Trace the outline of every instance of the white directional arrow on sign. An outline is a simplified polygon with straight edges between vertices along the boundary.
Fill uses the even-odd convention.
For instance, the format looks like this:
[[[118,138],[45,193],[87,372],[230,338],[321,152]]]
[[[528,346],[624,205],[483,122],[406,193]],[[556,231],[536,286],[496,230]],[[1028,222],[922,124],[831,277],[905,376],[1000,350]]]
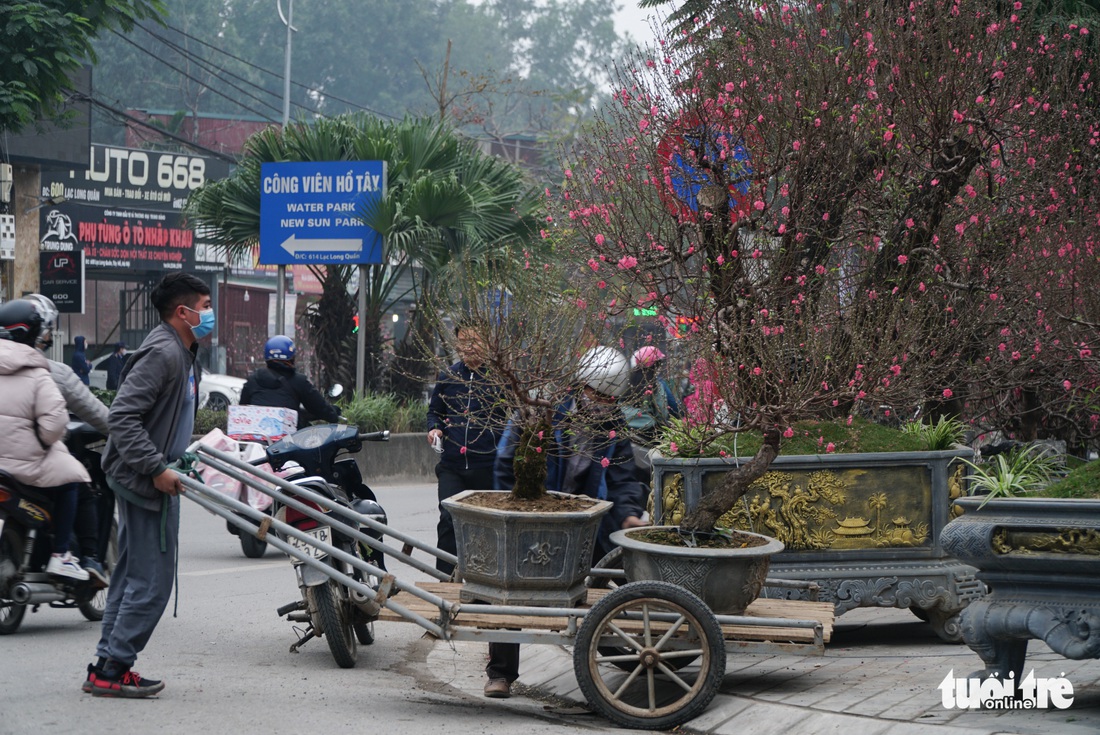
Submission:
[[[293,255],[306,252],[361,252],[363,248],[363,239],[357,238],[337,239],[333,238],[315,239],[299,239],[293,234],[281,243],[281,247],[289,253]]]

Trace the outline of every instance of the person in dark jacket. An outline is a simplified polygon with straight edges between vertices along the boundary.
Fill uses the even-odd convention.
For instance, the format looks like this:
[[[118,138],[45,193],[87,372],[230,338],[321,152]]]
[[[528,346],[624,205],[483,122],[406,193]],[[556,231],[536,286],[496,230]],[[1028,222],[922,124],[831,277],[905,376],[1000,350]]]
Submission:
[[[435,470],[438,479],[439,519],[437,527],[437,547],[452,554],[457,550],[452,518],[441,502],[463,491],[493,489],[493,471],[497,447],[503,429],[507,422],[507,411],[500,406],[499,389],[492,386],[483,371],[484,343],[475,325],[461,324],[456,329],[456,348],[460,359],[440,374],[431,395],[427,415],[427,440],[441,455]],[[453,573],[454,565],[437,559],[437,569],[448,574]]]
[[[638,481],[633,447],[626,435],[624,419],[616,401],[626,392],[629,382],[629,367],[625,356],[613,348],[599,346],[590,349],[581,357],[577,374],[578,382],[585,382],[584,394],[559,408],[553,422],[556,451],[548,460],[546,490],[583,495],[612,501],[613,507],[602,519],[593,551],[593,565],[615,547],[609,538],[613,531],[646,525],[643,519],[647,489]],[[519,675],[519,644],[490,643],[484,695],[493,698],[510,697],[510,685]],[[510,427],[504,432],[495,465],[495,489],[510,490],[514,483],[513,461],[519,433]]]
[[[120,341],[116,344],[115,349],[111,356],[104,361],[104,365],[107,373],[106,384],[107,390],[117,390],[119,386],[120,378],[127,359],[127,347],[125,343]]]
[[[92,366],[91,362],[86,358],[86,339],[82,336],[77,336],[74,341],[75,349],[71,362],[72,369],[85,385],[89,385],[89,376]]]
[[[296,349],[293,340],[283,334],[268,339],[264,347],[265,368],[258,369],[248,378],[241,392],[240,405],[247,405],[288,408],[298,411],[298,429],[304,428],[316,420],[334,423],[338,421],[340,415],[338,409],[330,404],[305,376],[295,370]]]

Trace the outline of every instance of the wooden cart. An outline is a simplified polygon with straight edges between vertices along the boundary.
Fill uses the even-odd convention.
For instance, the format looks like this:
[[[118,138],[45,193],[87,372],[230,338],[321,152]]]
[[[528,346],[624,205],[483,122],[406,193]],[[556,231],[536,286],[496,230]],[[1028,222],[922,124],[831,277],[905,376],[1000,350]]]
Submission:
[[[186,477],[187,498],[342,584],[351,592],[345,601],[350,615],[369,615],[371,620],[415,623],[440,640],[571,645],[577,681],[590,706],[617,724],[638,729],[672,729],[702,714],[717,693],[725,673],[727,656],[738,653],[821,655],[832,631],[834,612],[831,603],[767,599],[756,599],[743,615],[716,615],[696,595],[677,585],[655,581],[635,581],[614,588],[589,588],[586,601],[573,609],[465,603],[459,601],[460,584],[444,582],[409,584],[363,559]],[[368,517],[217,450],[195,446],[204,461],[345,535],[429,574],[440,577],[434,568],[411,556],[414,548],[453,562],[454,557]],[[396,549],[363,532],[366,528],[405,543]],[[616,572],[600,567],[592,572],[602,580]]]

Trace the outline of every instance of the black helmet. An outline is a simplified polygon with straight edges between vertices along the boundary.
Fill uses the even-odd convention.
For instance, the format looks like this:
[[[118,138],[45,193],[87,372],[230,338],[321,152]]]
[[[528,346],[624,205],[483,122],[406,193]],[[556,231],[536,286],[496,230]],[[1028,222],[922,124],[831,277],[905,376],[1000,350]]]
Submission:
[[[35,303],[25,299],[19,299],[0,304],[0,326],[6,333],[5,338],[23,344],[33,347],[42,329],[43,317],[39,312]]]

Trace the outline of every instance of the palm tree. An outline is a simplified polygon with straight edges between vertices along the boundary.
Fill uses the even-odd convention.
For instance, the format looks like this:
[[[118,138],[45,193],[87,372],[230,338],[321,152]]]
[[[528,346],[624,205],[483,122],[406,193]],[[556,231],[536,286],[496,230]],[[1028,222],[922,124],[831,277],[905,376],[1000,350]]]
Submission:
[[[368,385],[378,385],[382,344],[380,317],[405,294],[395,292],[403,276],[417,266],[416,298],[421,301],[431,290],[434,276],[458,252],[489,258],[501,256],[509,247],[528,238],[536,199],[518,168],[483,153],[453,130],[429,119],[406,119],[391,123],[363,113],[263,130],[248,140],[237,169],[229,178],[210,183],[192,193],[185,211],[196,226],[205,228],[212,241],[232,254],[250,249],[258,242],[260,227],[260,172],[262,163],[306,161],[382,160],[387,163],[387,192],[378,205],[360,213],[366,223],[385,237],[384,264],[368,269],[366,314],[360,315],[360,328],[366,332],[368,355],[365,376]],[[351,380],[351,335],[348,327],[355,303],[348,289],[352,266],[312,267],[323,285],[322,299],[307,312],[305,322],[315,342],[324,385]]]

